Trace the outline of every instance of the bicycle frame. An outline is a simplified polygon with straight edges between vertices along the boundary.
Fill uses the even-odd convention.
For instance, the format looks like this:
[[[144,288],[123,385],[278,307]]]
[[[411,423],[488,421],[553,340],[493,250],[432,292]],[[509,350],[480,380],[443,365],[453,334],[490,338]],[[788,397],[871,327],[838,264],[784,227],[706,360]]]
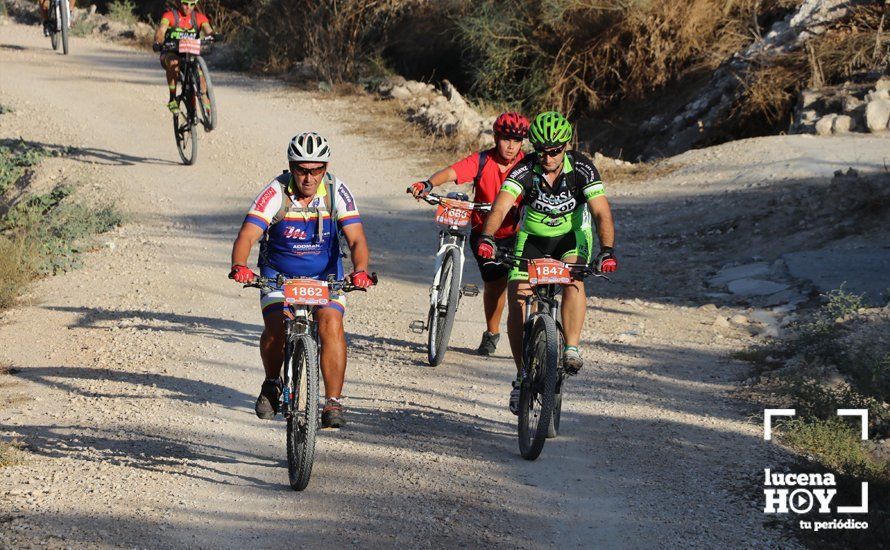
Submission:
[[[458,280],[458,287],[461,287],[463,271],[465,260],[464,253],[464,249],[467,237],[465,233],[461,232],[458,228],[452,226],[439,232],[439,247],[436,257],[433,283],[430,289],[430,303],[434,308],[438,303],[440,289],[441,268],[445,257],[452,248],[459,250],[460,263],[455,274]]]

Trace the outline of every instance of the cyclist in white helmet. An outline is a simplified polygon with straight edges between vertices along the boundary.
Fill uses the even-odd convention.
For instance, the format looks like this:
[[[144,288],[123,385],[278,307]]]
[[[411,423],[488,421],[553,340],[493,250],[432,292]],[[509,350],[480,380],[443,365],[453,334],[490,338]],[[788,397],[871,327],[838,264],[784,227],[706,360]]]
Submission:
[[[301,277],[325,279],[330,275],[343,279],[340,239],[344,239],[349,249],[354,270],[349,276],[354,285],[366,289],[374,283],[368,273],[369,250],[354,198],[346,184],[327,171],[331,153],[327,139],[314,132],[306,132],[293,137],[287,149],[289,170],[269,182],[253,201],[233,246],[230,277],[241,283],[251,282],[256,275],[247,265],[251,249],[261,239],[258,266],[262,277],[274,277],[281,273],[290,278]],[[325,385],[326,404],[322,414],[322,428],[337,428],[345,425],[343,406],[340,401],[346,371],[346,343],[343,322],[346,297],[333,295],[330,303],[315,312],[321,344],[320,364]],[[284,297],[281,290],[261,293],[261,305],[265,327],[260,340],[260,352],[266,375],[254,410],[259,418],[272,419],[277,412],[280,392],[279,377],[285,348],[284,319]]]

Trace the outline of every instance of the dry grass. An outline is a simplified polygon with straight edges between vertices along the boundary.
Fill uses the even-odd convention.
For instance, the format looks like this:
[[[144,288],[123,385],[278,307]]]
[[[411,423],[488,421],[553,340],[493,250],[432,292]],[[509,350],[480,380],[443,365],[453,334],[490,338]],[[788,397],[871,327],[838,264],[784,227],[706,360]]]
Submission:
[[[4,258],[4,262],[0,262],[0,311],[14,305],[18,297],[36,275],[37,271],[36,258],[38,257],[37,248],[34,243],[29,240],[24,233],[17,233],[7,236],[0,236],[0,257]]]
[[[810,41],[807,48],[769,59],[755,60],[747,74],[741,77],[743,84],[743,93],[734,110],[734,117],[739,120],[753,119],[762,121],[768,126],[783,127],[789,118],[800,89],[840,83],[863,72],[884,70],[890,62],[890,41],[885,39],[881,42],[882,26],[886,26],[881,7],[875,6],[859,6],[847,20]]]
[[[672,163],[660,161],[635,163],[628,165],[618,165],[607,160],[596,165],[604,182],[608,185],[610,182],[635,183],[653,180],[669,175],[683,166],[679,163]]]

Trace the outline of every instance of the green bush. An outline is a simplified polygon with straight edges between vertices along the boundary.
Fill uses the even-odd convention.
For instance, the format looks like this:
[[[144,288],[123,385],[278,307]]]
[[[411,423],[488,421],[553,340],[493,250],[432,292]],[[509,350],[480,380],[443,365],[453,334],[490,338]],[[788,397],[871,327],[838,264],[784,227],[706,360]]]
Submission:
[[[18,181],[25,173],[28,168],[35,165],[47,155],[47,151],[41,147],[22,141],[17,142],[8,142],[0,146],[0,196],[4,193]]]
[[[52,274],[79,266],[79,253],[90,247],[90,236],[107,231],[121,223],[121,215],[112,207],[91,208],[79,203],[65,200],[73,193],[74,188],[66,185],[58,185],[50,193],[32,196],[11,208],[3,220],[4,227],[7,232],[27,234],[30,239],[38,243],[36,268],[37,274]]]
[[[107,16],[112,20],[131,25],[135,24],[138,20],[137,16],[134,12],[135,6],[133,2],[129,0],[120,0],[108,5],[108,11]]]
[[[792,420],[783,424],[783,439],[792,447],[817,457],[821,463],[838,472],[869,480],[885,480],[890,473],[887,464],[875,460],[863,447],[858,429],[836,417],[826,420],[807,421],[799,419]]]

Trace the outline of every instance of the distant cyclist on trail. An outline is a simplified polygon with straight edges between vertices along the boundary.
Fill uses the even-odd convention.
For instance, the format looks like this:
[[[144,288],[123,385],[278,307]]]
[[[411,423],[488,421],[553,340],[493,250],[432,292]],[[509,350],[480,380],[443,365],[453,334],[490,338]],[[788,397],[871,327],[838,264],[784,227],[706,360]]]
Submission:
[[[49,12],[49,8],[50,0],[39,0],[38,3],[40,12],[42,19],[43,30],[44,36],[49,36],[52,30],[50,29]],[[75,0],[69,0],[69,11],[73,14],[75,7]]]
[[[530,260],[547,256],[571,263],[590,262],[592,244],[591,215],[595,222],[600,247],[594,263],[603,273],[617,270],[617,262],[613,254],[614,227],[610,208],[599,173],[590,159],[580,152],[566,149],[573,136],[572,125],[561,114],[552,111],[539,114],[531,125],[528,137],[536,152],[524,157],[507,176],[481,232],[476,254],[484,258],[494,258],[498,244],[494,235],[518,198],[523,208],[513,254]],[[565,336],[564,366],[568,372],[576,372],[584,366],[578,347],[586,310],[586,298],[582,280],[563,286],[562,319]],[[532,292],[525,264],[511,269],[509,276],[508,335],[518,372],[522,355],[523,298]],[[518,415],[519,380],[513,382],[509,405],[512,412]]]
[[[331,153],[327,140],[313,131],[296,135],[288,145],[287,153],[290,169],[267,184],[254,201],[243,223],[233,247],[230,277],[241,283],[251,282],[256,274],[246,265],[252,248],[261,238],[258,266],[262,276],[273,278],[280,273],[289,278],[304,277],[324,280],[330,275],[342,280],[343,270],[339,241],[342,237],[348,246],[355,270],[349,276],[351,283],[360,288],[368,288],[374,283],[368,273],[369,253],[367,242],[355,200],[346,184],[327,171]],[[343,321],[346,304],[343,295],[332,295],[331,302],[317,309],[315,314],[321,346],[320,364],[325,387],[326,403],[322,413],[322,427],[337,428],[345,425],[343,406],[340,401],[346,370],[346,344]],[[285,350],[284,316],[286,308],[282,289],[262,293],[260,300],[265,327],[260,340],[260,352],[265,372],[265,379],[255,406],[256,415],[262,419],[272,419],[277,412],[280,393],[279,377]]]
[[[424,197],[436,187],[449,182],[466,183],[471,182],[475,184],[474,201],[481,203],[493,203],[510,171],[524,156],[521,147],[529,128],[529,121],[519,113],[506,112],[497,117],[493,125],[495,147],[473,154],[453,164],[436,172],[426,180],[412,184],[409,189],[416,198]],[[500,335],[500,323],[506,298],[508,268],[487,258],[475,255],[484,285],[483,301],[487,327],[477,350],[479,354],[487,356],[493,354],[496,350]],[[512,207],[492,233],[498,247],[513,248],[518,222],[517,210]],[[482,234],[482,227],[487,214],[475,210],[472,215],[470,241],[474,253]]]
[[[197,10],[198,0],[177,0],[175,9],[165,12],[162,17],[154,39],[156,50],[167,40],[183,38],[198,38],[202,35],[207,36],[213,35],[214,31],[207,16]],[[161,52],[160,61],[166,72],[166,77],[169,90],[169,98],[168,109],[175,114],[178,113],[178,105],[175,99],[179,70],[180,58],[178,52]]]

